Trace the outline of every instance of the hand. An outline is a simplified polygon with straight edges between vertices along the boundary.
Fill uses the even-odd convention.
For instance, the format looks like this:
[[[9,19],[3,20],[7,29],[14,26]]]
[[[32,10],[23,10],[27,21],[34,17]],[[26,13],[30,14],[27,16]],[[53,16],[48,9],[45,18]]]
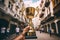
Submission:
[[[24,27],[22,34],[21,34],[13,40],[24,40],[25,38],[25,36],[24,36],[26,32],[28,32],[30,28],[28,25],[25,29]]]
[[[23,29],[24,32],[28,32],[30,28],[28,25],[27,27]]]

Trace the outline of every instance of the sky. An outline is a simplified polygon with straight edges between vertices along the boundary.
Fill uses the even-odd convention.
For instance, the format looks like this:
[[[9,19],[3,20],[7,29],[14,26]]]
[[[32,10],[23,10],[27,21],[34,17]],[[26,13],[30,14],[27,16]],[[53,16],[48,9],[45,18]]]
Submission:
[[[26,1],[32,1],[33,3],[38,1],[40,0],[23,0]]]
[[[35,7],[35,9],[38,5],[39,6],[41,0],[23,0],[24,3],[26,7]]]

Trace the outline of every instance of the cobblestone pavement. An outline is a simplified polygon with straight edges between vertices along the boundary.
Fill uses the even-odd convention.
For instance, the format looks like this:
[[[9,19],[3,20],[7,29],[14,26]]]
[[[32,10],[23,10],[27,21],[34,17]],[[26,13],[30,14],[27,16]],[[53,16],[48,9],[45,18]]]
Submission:
[[[41,33],[38,31],[36,31],[36,33],[37,39],[24,39],[27,40],[60,40],[60,37],[58,37],[54,35],[51,36],[47,33]],[[9,37],[9,39],[10,39],[10,38]]]
[[[41,33],[38,31],[36,31],[37,40],[60,40],[60,38],[56,36],[52,35],[51,37],[49,34],[45,33]]]

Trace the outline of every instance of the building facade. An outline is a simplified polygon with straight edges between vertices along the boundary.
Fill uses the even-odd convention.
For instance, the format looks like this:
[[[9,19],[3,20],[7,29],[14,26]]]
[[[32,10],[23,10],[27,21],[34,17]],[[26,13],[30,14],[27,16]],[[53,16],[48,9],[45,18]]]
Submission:
[[[42,28],[43,26],[45,31],[43,32],[48,32],[48,29],[51,29],[52,33],[56,35],[56,34],[60,36],[60,26],[59,28],[60,24],[59,26],[60,22],[60,13],[59,15],[60,8],[59,10],[60,4],[59,6],[60,0],[56,1],[57,0],[46,0],[44,8],[45,7],[44,11],[45,9],[45,14],[44,15],[46,16],[41,22],[41,26]],[[46,14],[47,14],[48,15],[46,15]],[[40,15],[40,17],[41,17],[41,16]]]
[[[26,25],[24,24],[28,22],[27,21],[25,17],[26,14],[22,13],[23,12],[22,9],[24,2],[23,4],[23,0],[0,0],[0,35],[1,33],[1,28],[4,27],[5,27],[7,31],[8,27],[10,31],[10,35],[16,34],[15,33],[15,28],[17,27],[21,28],[20,24],[21,26],[21,24]],[[25,27],[25,26],[24,25],[24,27]]]

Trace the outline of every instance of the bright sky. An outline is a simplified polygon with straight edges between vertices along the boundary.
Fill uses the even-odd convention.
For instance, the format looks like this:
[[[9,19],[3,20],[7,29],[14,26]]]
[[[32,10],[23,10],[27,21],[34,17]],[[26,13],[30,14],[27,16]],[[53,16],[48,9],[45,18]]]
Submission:
[[[41,1],[42,0],[23,0],[24,3],[26,7],[35,7],[35,9],[38,5],[39,7],[39,5]]]

